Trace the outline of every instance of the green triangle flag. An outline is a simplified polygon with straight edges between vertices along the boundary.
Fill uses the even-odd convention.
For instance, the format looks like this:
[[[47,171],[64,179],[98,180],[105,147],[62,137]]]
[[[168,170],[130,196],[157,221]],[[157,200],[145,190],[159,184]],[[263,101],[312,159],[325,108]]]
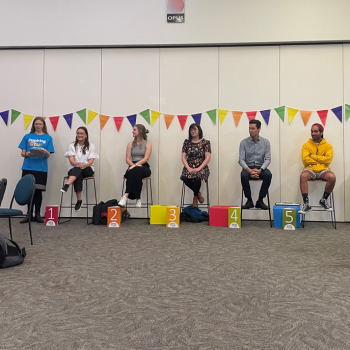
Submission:
[[[86,108],[81,110],[80,110],[76,112],[85,124],[86,124]]]
[[[282,107],[274,108],[276,112],[279,116],[282,121],[283,122],[284,122],[285,106],[280,106]]]
[[[139,113],[148,123],[149,125],[150,123],[150,110],[148,109],[145,110]]]
[[[21,113],[21,112],[12,109],[11,112],[11,124],[16,120]]]
[[[345,104],[345,120],[347,121],[349,119],[350,115],[350,105]]]
[[[214,110],[210,110],[206,112],[214,124],[215,126],[216,124],[216,109],[212,109]]]

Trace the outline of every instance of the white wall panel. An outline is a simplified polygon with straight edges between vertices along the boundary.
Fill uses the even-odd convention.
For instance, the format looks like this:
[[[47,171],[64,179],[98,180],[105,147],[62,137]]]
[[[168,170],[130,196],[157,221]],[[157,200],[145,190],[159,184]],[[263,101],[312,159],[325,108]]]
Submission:
[[[239,124],[236,128],[231,111],[258,111],[279,106],[279,47],[243,47],[241,48],[220,48],[220,59],[219,63],[220,75],[219,96],[220,108],[230,110],[219,129],[219,172],[220,176],[219,199],[221,205],[241,205],[241,185],[240,174],[242,169],[238,163],[239,155],[239,145],[242,139],[249,137],[249,121],[245,112],[242,116]],[[279,117],[272,109],[269,122],[267,126],[259,111],[255,117],[262,122],[260,135],[268,139],[271,145],[271,163],[269,167],[273,177],[270,189],[270,202],[274,203],[280,200],[279,135]],[[267,212],[250,210],[243,213],[243,218],[252,219],[268,219]],[[261,182],[251,184],[253,201],[257,201]]]
[[[301,147],[310,137],[311,125],[316,122],[321,123],[316,110],[330,109],[342,105],[343,94],[342,59],[342,45],[329,45],[325,46],[301,46],[281,47],[281,62],[280,75],[281,97],[280,104],[299,109],[314,111],[306,127],[305,128],[299,111],[290,125],[287,114],[285,123],[281,124],[281,157],[282,201],[302,202],[299,186],[299,179],[303,166],[301,159]],[[330,110],[324,132],[325,139],[334,146],[334,158],[330,167],[337,177],[337,181],[334,192],[335,196],[335,206],[338,220],[344,220],[344,191],[343,138],[343,125]],[[317,204],[323,192],[323,187],[312,184],[309,189],[310,200],[311,204]],[[329,220],[328,213],[314,212],[307,215],[307,220]]]
[[[102,54],[102,105],[101,114],[111,116],[126,116],[138,113],[148,108],[159,111],[159,49],[103,49]],[[122,191],[122,179],[127,167],[125,160],[126,146],[132,139],[132,128],[130,122],[125,118],[119,132],[117,131],[114,120],[110,118],[101,133],[102,137],[101,150],[101,187],[100,196],[103,201],[114,198],[119,199]],[[159,173],[158,162],[159,120],[152,126],[148,124],[142,116],[138,115],[136,123],[142,124],[149,129],[148,139],[152,144],[152,153],[149,163],[151,167],[152,175],[153,200],[156,204],[158,200],[158,177]],[[145,210],[130,210],[133,217],[138,216],[145,217]],[[142,201],[146,200],[145,185],[142,194]]]
[[[15,51],[0,51],[0,112],[10,109],[14,109],[27,114],[38,116],[42,116],[43,96],[43,70],[44,50],[17,50]],[[11,110],[9,116],[8,125],[6,126],[1,119],[0,124],[0,136],[2,144],[6,148],[1,157],[2,165],[0,178],[7,178],[8,182],[7,188],[2,205],[5,207],[10,205],[10,201],[13,195],[15,187],[22,174],[21,169],[23,163],[23,159],[20,154],[21,152],[18,146],[25,134],[30,132],[31,124],[25,131],[24,126],[23,114],[22,113],[11,126]],[[26,208],[21,207],[22,212],[26,212]],[[48,164],[51,165],[50,159]]]
[[[43,115],[48,117],[53,116],[61,116],[68,113],[74,112],[72,126],[71,130],[62,116],[60,119],[55,133],[50,122],[47,118],[46,120],[49,133],[53,138],[55,150],[55,154],[51,156],[50,161],[48,184],[48,192],[44,199],[43,205],[48,204],[59,204],[61,193],[59,190],[62,186],[62,180],[63,176],[67,175],[68,165],[68,159],[63,156],[68,148],[69,143],[75,140],[76,129],[80,126],[86,126],[89,133],[89,140],[96,146],[96,150],[99,155],[100,151],[100,138],[99,117],[97,116],[89,125],[85,125],[78,115],[75,112],[84,108],[100,113],[101,79],[101,50],[95,49],[93,50],[45,50],[44,89],[44,108]],[[99,194],[99,160],[94,161],[97,190]],[[93,187],[91,181],[88,183],[89,197],[89,202],[93,201]],[[64,195],[64,205],[68,205],[70,201],[70,192]],[[75,216],[86,216],[86,211],[83,209],[77,214],[73,212]],[[69,210],[63,209],[61,215],[68,216]],[[83,188],[83,204],[85,204],[85,188]],[[74,193],[73,198],[74,204],[76,199]],[[92,206],[90,212],[92,214]]]
[[[211,172],[209,180],[210,200],[211,205],[218,204],[218,122],[215,126],[205,112],[211,109],[217,108],[218,100],[218,48],[184,48],[180,49],[160,49],[160,90],[161,112],[174,115],[202,113],[201,125],[205,139],[211,140],[212,152],[211,160],[208,166]],[[160,173],[159,186],[159,204],[180,204],[182,182],[180,178],[183,166],[181,159],[181,152],[184,139],[188,138],[188,128],[194,121],[190,114],[183,131],[176,116],[167,131],[163,115],[160,124],[160,137],[159,160]],[[193,193],[188,189],[187,202],[192,203]],[[202,193],[206,193],[202,184]]]

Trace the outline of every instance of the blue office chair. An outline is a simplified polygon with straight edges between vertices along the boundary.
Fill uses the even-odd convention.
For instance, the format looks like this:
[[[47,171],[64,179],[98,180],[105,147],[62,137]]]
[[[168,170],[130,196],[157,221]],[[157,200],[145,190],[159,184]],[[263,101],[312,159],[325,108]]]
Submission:
[[[4,178],[0,180],[0,207],[4,196],[7,184],[7,179]]]

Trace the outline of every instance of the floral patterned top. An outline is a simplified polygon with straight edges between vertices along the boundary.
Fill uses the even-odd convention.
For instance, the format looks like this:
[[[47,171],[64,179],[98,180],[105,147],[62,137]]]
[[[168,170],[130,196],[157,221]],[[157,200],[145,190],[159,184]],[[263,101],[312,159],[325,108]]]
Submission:
[[[188,164],[190,168],[198,168],[202,164],[205,159],[205,153],[207,152],[211,153],[211,146],[210,141],[203,138],[198,143],[194,143],[186,139],[183,144],[182,153],[186,153],[186,159]],[[195,174],[190,174],[184,166],[180,179],[185,178],[193,179],[194,178],[199,178],[205,182],[206,182],[210,174],[209,169],[207,164],[204,168]]]

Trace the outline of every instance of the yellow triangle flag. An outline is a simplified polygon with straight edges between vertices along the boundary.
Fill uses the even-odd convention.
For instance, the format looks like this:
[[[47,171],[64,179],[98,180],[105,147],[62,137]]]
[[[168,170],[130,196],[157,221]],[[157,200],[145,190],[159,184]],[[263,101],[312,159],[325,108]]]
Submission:
[[[153,126],[154,124],[157,120],[161,114],[160,112],[155,111],[151,110],[151,125]]]
[[[88,110],[88,120],[87,122],[88,126],[90,122],[91,124],[91,121],[99,114],[90,110]]]
[[[26,130],[28,126],[34,117],[33,115],[24,114],[24,126]]]
[[[220,125],[221,125],[225,118],[228,112],[228,110],[226,110],[218,109],[219,121],[220,119]]]
[[[172,122],[174,118],[174,115],[166,114],[164,114],[164,117],[167,129],[168,129]]]
[[[241,117],[243,113],[244,112],[234,111],[232,112],[236,127],[238,127],[238,125],[240,121]]]
[[[299,110],[297,109],[288,107],[288,112],[289,124],[291,123],[294,118],[296,114]]]
[[[305,127],[312,113],[312,111],[306,111],[302,110],[300,111]]]
[[[108,122],[109,118],[109,116],[104,115],[100,115],[100,130],[102,130],[107,122]]]

